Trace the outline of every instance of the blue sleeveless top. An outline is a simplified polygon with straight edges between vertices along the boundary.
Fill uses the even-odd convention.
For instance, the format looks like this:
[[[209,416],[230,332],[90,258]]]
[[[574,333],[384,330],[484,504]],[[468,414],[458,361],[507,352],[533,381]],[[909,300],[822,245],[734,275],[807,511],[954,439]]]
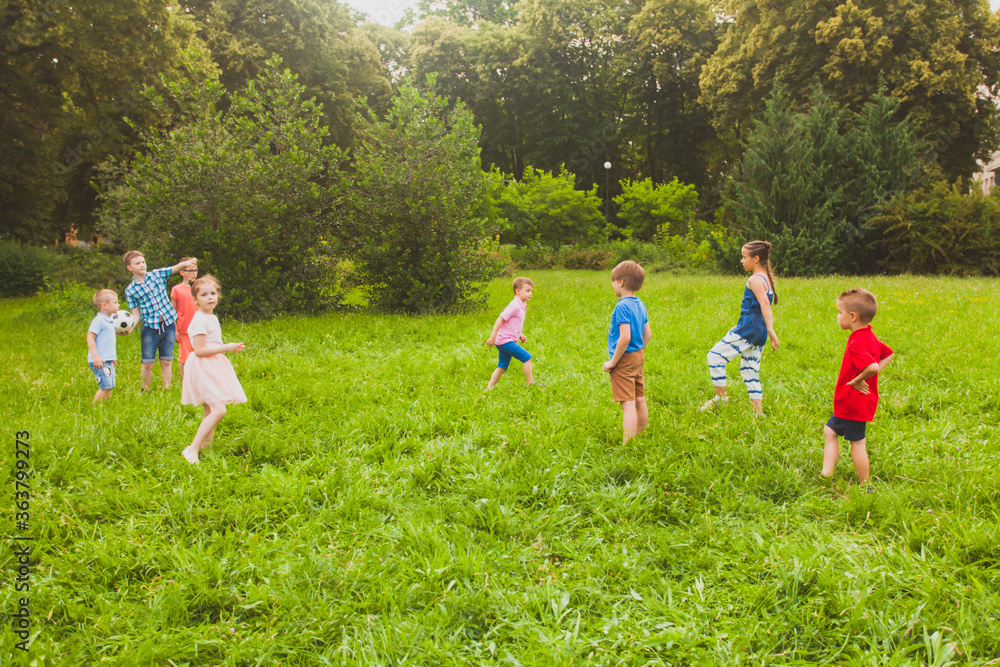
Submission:
[[[763,318],[759,302],[756,296],[749,287],[745,286],[741,307],[740,317],[737,324],[731,331],[756,346],[764,345],[768,338],[766,325]],[[769,303],[773,303],[773,293],[767,280],[762,274],[755,274],[760,276],[765,282]]]

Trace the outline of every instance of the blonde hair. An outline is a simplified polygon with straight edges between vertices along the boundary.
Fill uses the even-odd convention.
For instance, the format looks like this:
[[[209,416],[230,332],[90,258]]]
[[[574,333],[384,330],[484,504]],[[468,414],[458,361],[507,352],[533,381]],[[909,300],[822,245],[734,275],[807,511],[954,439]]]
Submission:
[[[645,273],[642,267],[637,262],[630,260],[626,260],[619,263],[612,271],[611,275],[612,281],[621,281],[624,288],[633,292],[638,291],[642,286],[644,281]]]
[[[96,292],[93,297],[93,303],[95,307],[100,308],[101,305],[118,299],[117,293],[115,291],[108,289],[103,289]]]
[[[516,293],[517,290],[522,289],[527,285],[531,286],[533,289],[534,285],[532,280],[526,277],[516,277],[513,281],[513,289]]]
[[[772,244],[766,241],[757,240],[748,242],[742,246],[751,257],[756,257],[765,270],[767,274],[770,287],[774,294],[773,304],[778,305],[778,297],[776,285],[770,260],[770,255]]]
[[[211,274],[207,274],[200,277],[192,283],[190,288],[193,300],[197,298],[202,288],[209,284],[215,287],[221,297],[221,286],[218,280]]]
[[[877,299],[872,293],[865,289],[858,287],[840,293],[837,301],[842,304],[846,312],[852,312],[856,313],[862,323],[867,324],[871,322],[877,313],[878,307]]]

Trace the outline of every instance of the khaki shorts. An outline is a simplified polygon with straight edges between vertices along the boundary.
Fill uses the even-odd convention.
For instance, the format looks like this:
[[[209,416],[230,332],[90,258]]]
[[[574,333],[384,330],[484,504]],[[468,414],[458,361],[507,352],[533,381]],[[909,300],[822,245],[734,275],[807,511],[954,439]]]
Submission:
[[[614,368],[610,372],[613,400],[617,402],[630,401],[645,397],[644,358],[644,350],[640,350],[624,354]]]

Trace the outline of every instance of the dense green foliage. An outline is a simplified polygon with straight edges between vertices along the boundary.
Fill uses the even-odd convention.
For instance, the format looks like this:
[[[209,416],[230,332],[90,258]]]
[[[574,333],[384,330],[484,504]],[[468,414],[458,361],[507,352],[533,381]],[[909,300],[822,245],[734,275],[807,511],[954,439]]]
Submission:
[[[46,274],[50,271],[51,261],[44,251],[16,242],[0,241],[0,296],[5,297],[31,296],[44,288],[46,281]]]
[[[840,108],[819,87],[815,88],[809,109],[800,113],[792,111],[785,89],[778,87],[767,103],[766,111],[749,135],[741,171],[734,180],[726,203],[726,221],[736,229],[737,246],[752,239],[767,239],[774,245],[774,263],[782,273],[793,275],[874,272],[878,257],[872,244],[878,238],[866,224],[893,195],[914,183],[920,167],[920,144],[914,138],[911,122],[896,120],[897,102],[879,92],[857,114]]]
[[[491,205],[501,185],[497,175],[480,170],[477,128],[473,125],[471,113],[461,105],[449,109],[448,101],[431,93],[422,93],[409,83],[402,86],[386,118],[378,118],[369,107],[360,121],[361,141],[355,152],[355,166],[345,218],[346,244],[359,263],[358,272],[370,303],[383,310],[413,313],[444,312],[482,302],[481,285],[498,275],[502,266],[487,244],[500,228]]]
[[[979,189],[969,193],[961,182],[950,183],[945,180],[936,180],[921,188],[900,193],[871,224],[885,235],[881,243],[884,255],[880,267],[894,273],[973,275],[998,276],[1000,272],[1000,189],[996,189],[991,196],[985,197]]]
[[[817,77],[837,107],[856,112],[883,86],[919,128],[919,134],[934,150],[927,157],[951,178],[970,176],[976,167],[975,158],[986,158],[1000,143],[1000,113],[987,91],[996,92],[1000,83],[1000,18],[990,11],[988,0],[777,0],[727,0],[720,9],[733,20],[701,72],[702,101],[711,111],[712,122],[738,140],[764,112],[765,100],[777,84],[784,84],[794,106],[808,105],[813,82]]]
[[[184,255],[198,256],[201,273],[215,273],[228,293],[224,311],[251,318],[315,309],[323,305],[330,267],[325,245],[332,237],[331,208],[340,191],[339,150],[322,142],[327,130],[321,123],[321,110],[310,100],[302,101],[303,88],[289,70],[280,70],[281,59],[274,57],[263,75],[221,104],[224,90],[218,82],[174,87],[173,92],[190,115],[181,118],[169,132],[155,129],[144,135],[145,149],[131,163],[109,167],[100,229],[120,247],[140,249],[147,255],[150,268],[172,264]],[[151,95],[155,107],[169,114],[169,100]]]
[[[598,198],[596,186],[587,192],[574,188],[575,177],[565,169],[550,173],[528,167],[519,181],[512,181],[507,184],[498,202],[498,212],[509,222],[501,237],[504,242],[525,245],[535,242],[554,248],[567,244],[579,244],[590,245],[605,238],[605,220],[602,200]]]
[[[999,367],[991,358],[969,365],[1000,326],[1000,302],[992,280],[876,277],[862,282],[881,299],[875,329],[897,354],[880,379],[881,407],[867,435],[876,492],[853,489],[846,445],[832,486],[821,484],[822,434],[847,333],[834,325],[834,296],[859,279],[783,279],[775,322],[783,347],[764,352],[765,419],[754,419],[732,367],[733,401],[717,414],[698,413],[696,407],[711,394],[704,354],[736,319],[744,278],[648,276],[640,295],[649,308],[653,337],[645,357],[651,426],[627,447],[620,446],[620,415],[601,369],[613,297],[608,274],[537,272],[525,328],[540,387],[529,392],[509,376],[489,395],[482,392],[497,357],[482,345],[496,314],[511,298],[509,279],[492,284],[487,313],[439,317],[380,316],[355,312],[241,324],[222,318],[224,339],[246,341],[246,352],[230,356],[250,401],[230,408],[199,468],[188,467],[179,456],[201,419],[201,409],[179,406],[180,386],[140,396],[138,336],[118,338],[119,384],[109,404],[89,407],[96,385],[85,363],[84,333],[91,316],[36,317],[37,300],[0,301],[0,406],[10,429],[0,462],[8,491],[14,488],[13,431],[31,433],[32,645],[27,657],[16,652],[9,622],[0,629],[0,663],[191,665],[571,665],[985,665],[1000,655],[1000,501],[996,488]],[[12,614],[19,594],[9,585],[0,588],[0,608]],[[14,571],[13,539],[0,546],[0,569]],[[15,534],[9,491],[2,507],[8,536]]]
[[[644,241],[650,241],[659,233],[663,235],[676,235],[684,233],[690,223],[694,222],[698,204],[698,193],[693,185],[679,183],[675,177],[671,182],[657,185],[650,178],[635,182],[627,180],[622,183],[622,194],[613,199],[619,207],[617,217],[625,226],[631,236]]]

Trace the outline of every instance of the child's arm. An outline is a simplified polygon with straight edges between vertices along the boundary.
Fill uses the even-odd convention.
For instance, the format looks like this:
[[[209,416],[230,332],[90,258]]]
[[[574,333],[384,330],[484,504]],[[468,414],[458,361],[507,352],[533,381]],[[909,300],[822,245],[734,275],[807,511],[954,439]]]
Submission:
[[[189,267],[192,264],[197,264],[197,259],[193,259],[188,261],[179,263],[171,267],[171,274],[177,274],[181,269]]]
[[[769,300],[767,296],[767,292],[764,281],[753,281],[752,276],[749,285],[751,290],[756,297],[760,305],[761,311],[773,349],[777,349],[780,343],[774,329],[772,308]]]
[[[504,321],[502,315],[497,317],[497,319],[494,325],[490,337],[485,341],[486,345],[490,347],[494,346],[496,336],[498,332]]]
[[[881,366],[879,362],[873,362],[867,366],[853,379],[846,383],[859,392],[866,395],[870,393],[869,384],[865,381],[876,374],[881,370]]]
[[[171,294],[170,301],[171,305],[176,311],[177,307],[177,303]]]
[[[242,351],[245,347],[243,342],[209,346],[206,344],[207,336],[204,334],[198,334],[193,337],[191,341],[194,354],[199,357],[207,357],[222,353],[237,353]]]
[[[648,320],[645,324],[642,336],[644,348],[646,346],[651,338],[651,329]]]
[[[87,344],[93,359],[93,363],[94,367],[99,369],[103,367],[104,363],[97,351],[96,344],[96,334],[88,331],[87,336]]]
[[[878,367],[879,365],[878,372],[881,372],[890,362],[894,356],[894,353],[890,353],[890,354],[879,362]]]
[[[629,324],[619,324],[619,330],[620,334],[613,357],[608,361],[603,364],[603,371],[608,372],[614,368],[624,354],[631,340],[631,328]]]

